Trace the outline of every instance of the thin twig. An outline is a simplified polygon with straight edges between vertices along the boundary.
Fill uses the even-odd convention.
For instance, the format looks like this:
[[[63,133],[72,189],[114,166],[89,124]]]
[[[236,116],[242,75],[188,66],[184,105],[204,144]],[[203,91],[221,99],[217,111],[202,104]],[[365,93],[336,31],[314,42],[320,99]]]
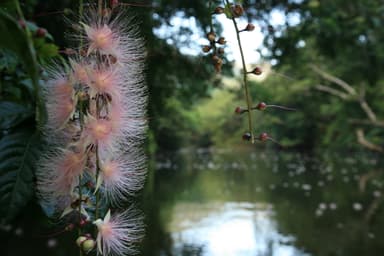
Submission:
[[[348,99],[348,95],[336,89],[334,89],[330,87],[324,85],[318,84],[320,85],[316,85],[315,88],[316,89],[320,91],[325,92],[338,97],[344,100],[346,100]]]
[[[352,95],[357,95],[357,93],[355,89],[350,85],[344,81],[322,70],[318,67],[314,65],[310,65],[311,68],[317,73],[325,79],[338,85],[342,88],[347,92]]]
[[[381,146],[375,144],[367,140],[365,137],[364,131],[361,129],[357,129],[356,131],[356,135],[359,143],[368,149],[372,151],[378,152],[380,153],[384,153],[384,148]]]

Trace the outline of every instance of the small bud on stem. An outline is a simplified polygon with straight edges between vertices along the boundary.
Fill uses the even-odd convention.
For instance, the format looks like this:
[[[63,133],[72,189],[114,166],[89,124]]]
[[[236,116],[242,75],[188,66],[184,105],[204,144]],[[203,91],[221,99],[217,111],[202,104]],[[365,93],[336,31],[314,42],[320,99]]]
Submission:
[[[213,14],[220,14],[224,13],[224,8],[219,6],[215,8]]]
[[[244,11],[243,7],[241,5],[237,4],[232,6],[231,7],[231,12],[234,18],[237,18],[243,15]]]
[[[253,71],[248,72],[248,74],[261,75],[262,73],[262,69],[259,67],[257,67],[252,70]]]
[[[207,38],[210,42],[214,42],[216,37],[215,33],[214,32],[210,32],[207,34]]]
[[[255,25],[254,25],[251,23],[247,24],[247,25],[244,29],[239,31],[240,32],[246,31],[250,32],[254,30],[255,29]]]

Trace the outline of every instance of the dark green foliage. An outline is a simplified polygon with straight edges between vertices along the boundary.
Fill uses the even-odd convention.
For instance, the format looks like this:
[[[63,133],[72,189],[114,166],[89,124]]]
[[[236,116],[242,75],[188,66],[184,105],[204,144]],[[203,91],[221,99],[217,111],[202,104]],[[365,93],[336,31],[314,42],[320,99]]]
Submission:
[[[3,101],[1,102],[0,103],[0,130],[6,130],[11,129],[18,125],[27,119],[32,117],[34,113],[33,110],[27,107],[17,103],[15,102]]]
[[[0,216],[2,216],[8,220],[14,218],[33,196],[34,192],[34,172],[39,156],[41,144],[40,138],[38,134],[25,131],[19,132],[3,137],[0,141],[0,195]]]
[[[57,46],[52,43],[52,36],[48,33],[43,36],[36,36],[36,31],[40,28],[31,22],[19,22],[7,13],[0,9],[0,35],[0,61],[0,194],[0,218],[9,221],[15,218],[34,195],[34,174],[42,143],[38,127],[45,122],[45,110],[40,91],[40,69],[43,64],[58,54]],[[10,5],[7,10],[13,10]]]

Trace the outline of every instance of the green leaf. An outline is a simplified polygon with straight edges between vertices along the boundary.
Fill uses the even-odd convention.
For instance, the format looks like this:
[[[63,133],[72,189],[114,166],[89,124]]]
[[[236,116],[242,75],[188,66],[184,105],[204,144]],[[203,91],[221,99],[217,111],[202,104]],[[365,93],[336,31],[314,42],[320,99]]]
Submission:
[[[16,216],[33,196],[34,187],[33,182],[35,166],[38,159],[41,145],[40,140],[40,135],[37,133],[32,133],[27,131],[9,135],[7,135],[0,140],[0,219],[3,218],[10,220]]]
[[[18,24],[16,20],[0,9],[0,34],[5,36],[0,36],[0,47],[6,48],[11,50],[16,53],[23,63],[29,75],[34,83],[38,84],[38,74],[37,67],[36,54],[34,49],[30,43],[25,32],[21,28]]]
[[[54,57],[58,55],[58,46],[54,45],[56,44],[44,43],[38,50],[39,56],[41,56],[41,58],[50,58]]]
[[[30,118],[34,114],[33,110],[27,107],[17,103],[13,102],[3,101],[4,102],[0,102],[0,130],[9,129],[16,126],[28,118]]]
[[[29,36],[28,31],[22,30],[17,21],[6,13],[0,9],[0,35],[4,35],[0,37],[0,48],[4,48],[13,51],[19,58],[23,64],[28,74],[32,81],[33,86],[35,93],[35,101],[37,105],[37,111],[36,115],[40,125],[41,124],[44,123],[46,116],[44,105],[41,100],[40,95],[39,78],[38,71],[38,67],[35,48],[34,50],[32,39]]]

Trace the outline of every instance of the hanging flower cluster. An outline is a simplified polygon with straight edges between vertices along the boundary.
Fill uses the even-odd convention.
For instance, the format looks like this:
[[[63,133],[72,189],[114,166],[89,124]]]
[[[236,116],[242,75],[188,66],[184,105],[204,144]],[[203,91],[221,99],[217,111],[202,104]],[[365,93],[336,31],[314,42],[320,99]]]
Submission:
[[[109,208],[117,209],[122,207],[129,197],[142,188],[145,176],[145,158],[141,149],[146,127],[146,90],[143,74],[143,65],[144,54],[142,41],[138,37],[134,27],[127,27],[122,14],[116,14],[111,9],[105,10],[89,10],[75,27],[79,29],[75,38],[80,46],[67,64],[57,65],[48,71],[49,78],[44,89],[48,114],[48,121],[44,129],[48,143],[51,149],[41,161],[37,177],[38,195],[47,214],[78,226],[81,234],[77,242],[84,252],[92,251],[97,242],[98,253],[104,255],[120,255],[133,252],[132,244],[141,238],[142,220],[133,207],[119,213],[111,212]],[[87,234],[93,230],[97,230],[97,234]]]
[[[238,25],[237,19],[244,15],[244,8],[239,4],[232,3],[228,0],[224,1],[225,5],[212,8],[213,1],[209,0],[209,8],[213,9],[212,16],[225,14],[227,18],[232,20],[236,32],[237,40],[239,46],[243,71],[242,84],[244,91],[246,107],[235,107],[235,113],[239,114],[247,113],[248,123],[248,131],[242,135],[243,140],[250,141],[253,143],[257,140],[264,142],[268,140],[278,144],[275,140],[263,131],[259,136],[255,136],[253,130],[253,124],[252,111],[255,110],[263,111],[269,108],[275,108],[290,111],[294,111],[295,109],[277,105],[267,104],[263,102],[259,102],[256,106],[252,106],[252,99],[249,90],[248,75],[253,75],[260,76],[263,72],[260,67],[256,67],[250,71],[247,72],[240,34],[243,32],[251,32],[255,30],[255,24],[249,23],[244,27],[241,30]],[[226,41],[224,37],[217,39],[214,30],[214,28],[211,17],[210,30],[206,37],[209,42],[209,45],[205,45],[201,48],[204,53],[209,53],[212,55],[213,65],[217,73],[221,72],[223,61],[224,48],[217,46],[220,45],[225,45]]]

